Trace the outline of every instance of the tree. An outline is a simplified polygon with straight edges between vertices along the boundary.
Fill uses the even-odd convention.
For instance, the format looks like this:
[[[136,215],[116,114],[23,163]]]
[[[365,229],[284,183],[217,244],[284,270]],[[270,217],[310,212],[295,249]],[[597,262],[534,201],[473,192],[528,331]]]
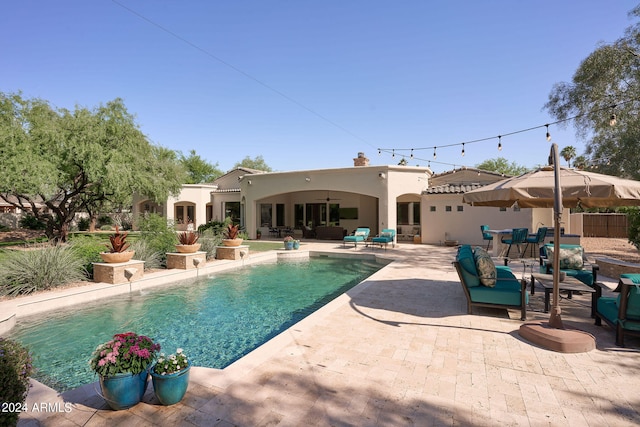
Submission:
[[[640,179],[640,152],[637,148],[637,143],[640,138],[640,51],[640,26],[636,23],[626,29],[624,35],[613,43],[600,45],[579,66],[570,83],[562,82],[554,85],[545,108],[559,120],[573,121],[578,136],[586,141],[587,165],[598,165],[601,172],[626,177]],[[630,16],[640,17],[640,5],[630,11]]]
[[[575,147],[571,146],[566,146],[561,150],[560,155],[561,156],[568,162],[568,167],[571,167],[571,159],[575,157],[576,157],[576,151]]]
[[[188,157],[181,153],[180,154],[180,160],[187,173],[187,181],[184,183],[191,184],[197,184],[211,182],[222,175],[224,174],[218,167],[218,162],[214,165],[209,163],[196,154],[195,150],[190,150]]]
[[[252,159],[247,155],[241,162],[237,162],[234,166],[234,168],[241,167],[255,169],[268,172],[272,172],[272,168],[268,166],[265,162],[263,157],[260,155]]]
[[[52,108],[46,101],[38,99],[23,99],[21,95],[0,93],[0,171],[0,198],[13,206],[31,211],[34,216],[47,224],[46,233],[50,239],[65,241],[75,214],[81,212],[95,213],[105,206],[129,206],[134,192],[144,194],[155,200],[165,200],[169,195],[178,193],[186,175],[173,150],[151,145],[119,98],[91,110],[78,107],[73,111]]]
[[[481,163],[476,165],[475,167],[482,170],[490,171],[500,173],[507,175],[514,176],[520,175],[528,171],[528,168],[524,166],[518,165],[514,162],[509,163],[508,160],[502,157],[497,157],[499,158],[486,160]]]

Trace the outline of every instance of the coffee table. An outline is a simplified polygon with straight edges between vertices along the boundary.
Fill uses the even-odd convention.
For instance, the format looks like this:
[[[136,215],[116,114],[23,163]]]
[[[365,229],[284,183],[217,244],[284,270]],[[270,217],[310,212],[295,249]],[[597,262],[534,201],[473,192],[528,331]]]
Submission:
[[[571,276],[566,276],[562,282],[559,282],[559,290],[568,291],[568,298],[571,299],[573,292],[577,291],[582,292],[591,293],[592,297],[591,312],[591,317],[594,317],[595,313],[594,314],[596,299],[596,290]],[[536,280],[542,285],[545,291],[545,300],[544,311],[546,314],[549,310],[550,304],[550,295],[553,290],[553,275],[550,274],[534,273],[531,276],[531,294],[534,294],[534,284]]]

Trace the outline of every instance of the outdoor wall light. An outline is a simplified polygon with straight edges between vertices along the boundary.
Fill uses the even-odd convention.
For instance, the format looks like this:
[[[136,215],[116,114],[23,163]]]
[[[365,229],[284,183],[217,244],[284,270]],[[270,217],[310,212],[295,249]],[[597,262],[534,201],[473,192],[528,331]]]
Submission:
[[[310,177],[306,177],[305,180],[306,182],[310,182],[311,180],[311,178]]]
[[[385,173],[383,172],[379,172],[378,175],[380,179],[385,179],[386,177]]]
[[[252,181],[250,180],[248,180],[248,185],[252,185]]]

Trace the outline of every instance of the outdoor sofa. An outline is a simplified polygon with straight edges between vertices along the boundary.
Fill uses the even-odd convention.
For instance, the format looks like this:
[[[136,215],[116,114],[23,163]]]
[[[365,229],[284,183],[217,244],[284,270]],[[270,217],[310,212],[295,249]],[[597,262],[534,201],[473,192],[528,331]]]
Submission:
[[[620,274],[619,284],[615,291],[619,291],[619,296],[601,296],[602,289],[600,285],[596,287],[596,306],[594,312],[596,325],[601,325],[601,321],[603,320],[616,331],[616,344],[624,348],[624,334],[640,336],[640,274],[634,273]]]
[[[597,264],[593,264],[588,262],[585,256],[583,247],[579,245],[567,244],[560,244],[560,271],[579,280],[592,288],[597,281],[597,273],[599,268]],[[553,265],[552,267],[554,244],[545,244],[540,247],[540,264],[544,266],[547,274],[553,274]]]

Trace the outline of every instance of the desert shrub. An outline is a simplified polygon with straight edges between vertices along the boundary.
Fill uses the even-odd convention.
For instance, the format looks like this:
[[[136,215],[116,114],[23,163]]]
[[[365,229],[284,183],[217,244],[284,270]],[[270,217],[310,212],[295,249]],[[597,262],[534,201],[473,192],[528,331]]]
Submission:
[[[0,232],[6,232],[10,231],[10,228],[4,225],[0,224]]]
[[[86,272],[83,265],[83,260],[68,246],[59,245],[55,246],[40,245],[40,246],[21,251],[7,251],[0,266],[0,295],[6,295],[15,296],[52,288],[68,283],[86,279]]]
[[[640,208],[636,207],[622,208],[620,211],[627,214],[628,233],[628,237],[629,243],[633,244],[636,248],[640,250]]]
[[[25,215],[20,219],[19,223],[20,227],[33,230],[43,230],[47,227],[45,223],[32,215]]]
[[[110,225],[102,225],[102,226],[98,228],[102,231],[110,231],[112,230],[112,226]]]
[[[75,235],[69,241],[70,247],[77,255],[81,259],[84,269],[87,273],[87,278],[93,278],[93,262],[103,262],[99,254],[99,253],[105,251],[104,241],[102,240],[93,238],[89,236],[79,235]]]
[[[97,222],[96,224],[97,228],[102,229],[102,227],[107,226],[112,226],[113,224],[113,219],[108,215],[102,215],[98,217]]]
[[[149,214],[141,217],[138,223],[140,234],[140,239],[146,243],[150,250],[160,254],[162,266],[166,265],[166,252],[175,252],[175,246],[178,242],[174,226],[165,218],[156,214]]]
[[[0,402],[19,404],[23,404],[26,398],[29,387],[29,378],[32,372],[32,360],[28,349],[23,346],[18,342],[0,337]],[[15,426],[18,420],[19,412],[10,412],[3,410],[0,413],[0,425],[5,426]]]
[[[226,228],[231,221],[228,217],[227,220],[223,222],[219,221],[211,221],[205,224],[200,225],[198,228],[198,232],[201,234],[210,229],[214,234],[222,234]]]
[[[200,250],[206,252],[206,256],[207,260],[211,259],[215,259],[216,255],[216,247],[220,245],[222,241],[222,234],[219,233],[217,234],[214,233],[213,229],[209,228],[202,232],[198,241],[201,245]]]
[[[90,224],[90,219],[88,218],[82,218],[77,221],[78,226],[78,230],[82,231],[86,231],[89,230]]]
[[[144,261],[144,270],[156,269],[162,267],[162,255],[160,252],[153,250],[149,244],[144,240],[139,240],[131,244],[131,250],[135,251],[134,259]]]

